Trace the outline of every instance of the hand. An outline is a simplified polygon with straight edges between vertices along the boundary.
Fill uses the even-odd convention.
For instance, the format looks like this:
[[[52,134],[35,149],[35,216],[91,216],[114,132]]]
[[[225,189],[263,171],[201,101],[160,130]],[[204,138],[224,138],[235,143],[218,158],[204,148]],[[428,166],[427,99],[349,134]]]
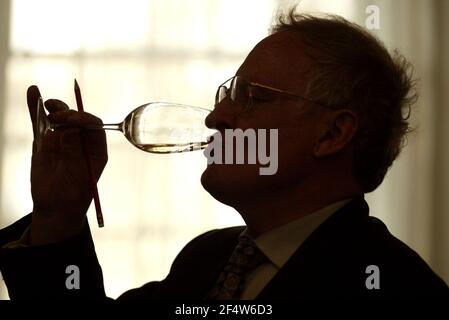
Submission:
[[[86,158],[82,151],[80,129],[72,127],[99,124],[103,124],[100,119],[88,113],[71,110],[65,103],[59,100],[52,99],[45,102],[45,107],[49,112],[49,120],[54,123],[69,124],[71,128],[60,128],[46,133],[42,140],[41,146],[38,151],[34,140],[33,145],[31,176],[31,190],[34,205],[33,209],[31,231],[31,245],[38,245],[62,241],[79,233],[86,222],[86,213],[92,200]],[[91,163],[94,177],[98,180],[107,162],[107,155],[106,138],[104,130],[84,130],[84,145]],[[27,101],[34,134],[36,130],[36,117],[37,103],[41,93],[36,86],[31,86],[27,92]]]

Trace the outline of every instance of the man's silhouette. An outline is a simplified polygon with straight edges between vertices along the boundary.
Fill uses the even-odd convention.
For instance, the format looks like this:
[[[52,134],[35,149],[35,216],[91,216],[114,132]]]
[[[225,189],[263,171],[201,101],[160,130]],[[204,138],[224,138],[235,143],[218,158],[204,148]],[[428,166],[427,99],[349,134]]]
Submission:
[[[214,230],[199,236],[186,245],[174,261],[167,278],[124,293],[119,299],[297,299],[330,297],[402,297],[449,296],[448,287],[413,250],[390,234],[383,222],[370,216],[363,195],[376,189],[400,151],[408,128],[407,115],[414,97],[413,85],[407,61],[399,55],[391,56],[379,42],[362,29],[338,17],[320,18],[292,14],[279,20],[272,34],[255,46],[234,76],[217,91],[215,108],[206,119],[206,125],[221,134],[227,129],[278,129],[278,171],[273,175],[259,175],[260,164],[210,164],[201,177],[202,186],[217,200],[235,208],[244,219],[246,226]],[[101,271],[85,215],[91,201],[84,158],[81,152],[79,129],[67,129],[48,133],[39,152],[34,149],[31,175],[34,212],[0,232],[1,256],[0,267],[12,299],[27,298],[105,298]],[[70,110],[62,101],[50,100],[45,103],[52,121],[80,125],[101,122],[91,115]],[[107,161],[105,132],[86,132],[87,147],[98,178]],[[67,290],[65,269],[71,265],[77,266],[82,277],[78,290]],[[28,89],[28,106],[35,127],[35,108],[39,92],[35,86]],[[246,267],[254,256],[262,257],[251,270]]]

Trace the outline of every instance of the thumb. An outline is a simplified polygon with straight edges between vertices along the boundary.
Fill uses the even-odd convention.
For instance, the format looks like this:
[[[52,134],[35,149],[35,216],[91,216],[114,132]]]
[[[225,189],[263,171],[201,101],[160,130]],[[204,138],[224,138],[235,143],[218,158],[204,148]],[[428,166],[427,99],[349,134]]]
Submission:
[[[27,93],[27,103],[30,117],[32,124],[33,132],[33,136],[36,137],[37,131],[36,125],[37,115],[37,107],[38,101],[41,96],[40,92],[37,86],[33,85],[28,88]]]

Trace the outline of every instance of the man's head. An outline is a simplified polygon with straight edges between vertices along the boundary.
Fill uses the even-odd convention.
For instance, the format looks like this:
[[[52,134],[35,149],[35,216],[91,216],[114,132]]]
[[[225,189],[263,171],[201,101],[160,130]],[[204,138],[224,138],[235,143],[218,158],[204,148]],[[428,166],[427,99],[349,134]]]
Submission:
[[[348,194],[372,191],[381,183],[389,167],[400,152],[408,125],[409,107],[415,97],[409,71],[410,65],[399,55],[390,56],[381,43],[361,28],[338,17],[317,18],[305,15],[295,15],[293,9],[288,16],[281,16],[271,35],[261,41],[250,53],[236,74],[247,80],[293,93],[306,99],[281,94],[272,96],[268,99],[259,99],[255,93],[249,112],[240,112],[242,107],[227,98],[221,100],[205,122],[208,126],[221,131],[225,129],[275,128],[279,131],[278,172],[272,176],[258,176],[257,165],[213,165],[208,167],[202,177],[203,186],[218,200],[232,205],[246,197],[264,196],[278,192],[300,192],[305,185],[318,190],[317,184],[331,184],[337,178],[340,182],[340,193],[347,186]]]

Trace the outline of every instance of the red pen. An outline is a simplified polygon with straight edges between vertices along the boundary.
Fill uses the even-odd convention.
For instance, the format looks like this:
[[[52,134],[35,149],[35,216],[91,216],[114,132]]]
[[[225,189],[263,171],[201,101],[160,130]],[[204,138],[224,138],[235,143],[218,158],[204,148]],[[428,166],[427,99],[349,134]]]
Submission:
[[[100,228],[104,226],[104,222],[100,203],[99,196],[96,183],[94,177],[93,173],[92,166],[87,150],[85,146],[85,140],[83,132],[81,132],[82,151],[85,157],[89,176],[90,188],[92,193],[95,206],[98,225]],[[82,99],[80,89],[76,79],[75,78],[74,84],[74,88],[76,100],[78,111],[84,111]]]

